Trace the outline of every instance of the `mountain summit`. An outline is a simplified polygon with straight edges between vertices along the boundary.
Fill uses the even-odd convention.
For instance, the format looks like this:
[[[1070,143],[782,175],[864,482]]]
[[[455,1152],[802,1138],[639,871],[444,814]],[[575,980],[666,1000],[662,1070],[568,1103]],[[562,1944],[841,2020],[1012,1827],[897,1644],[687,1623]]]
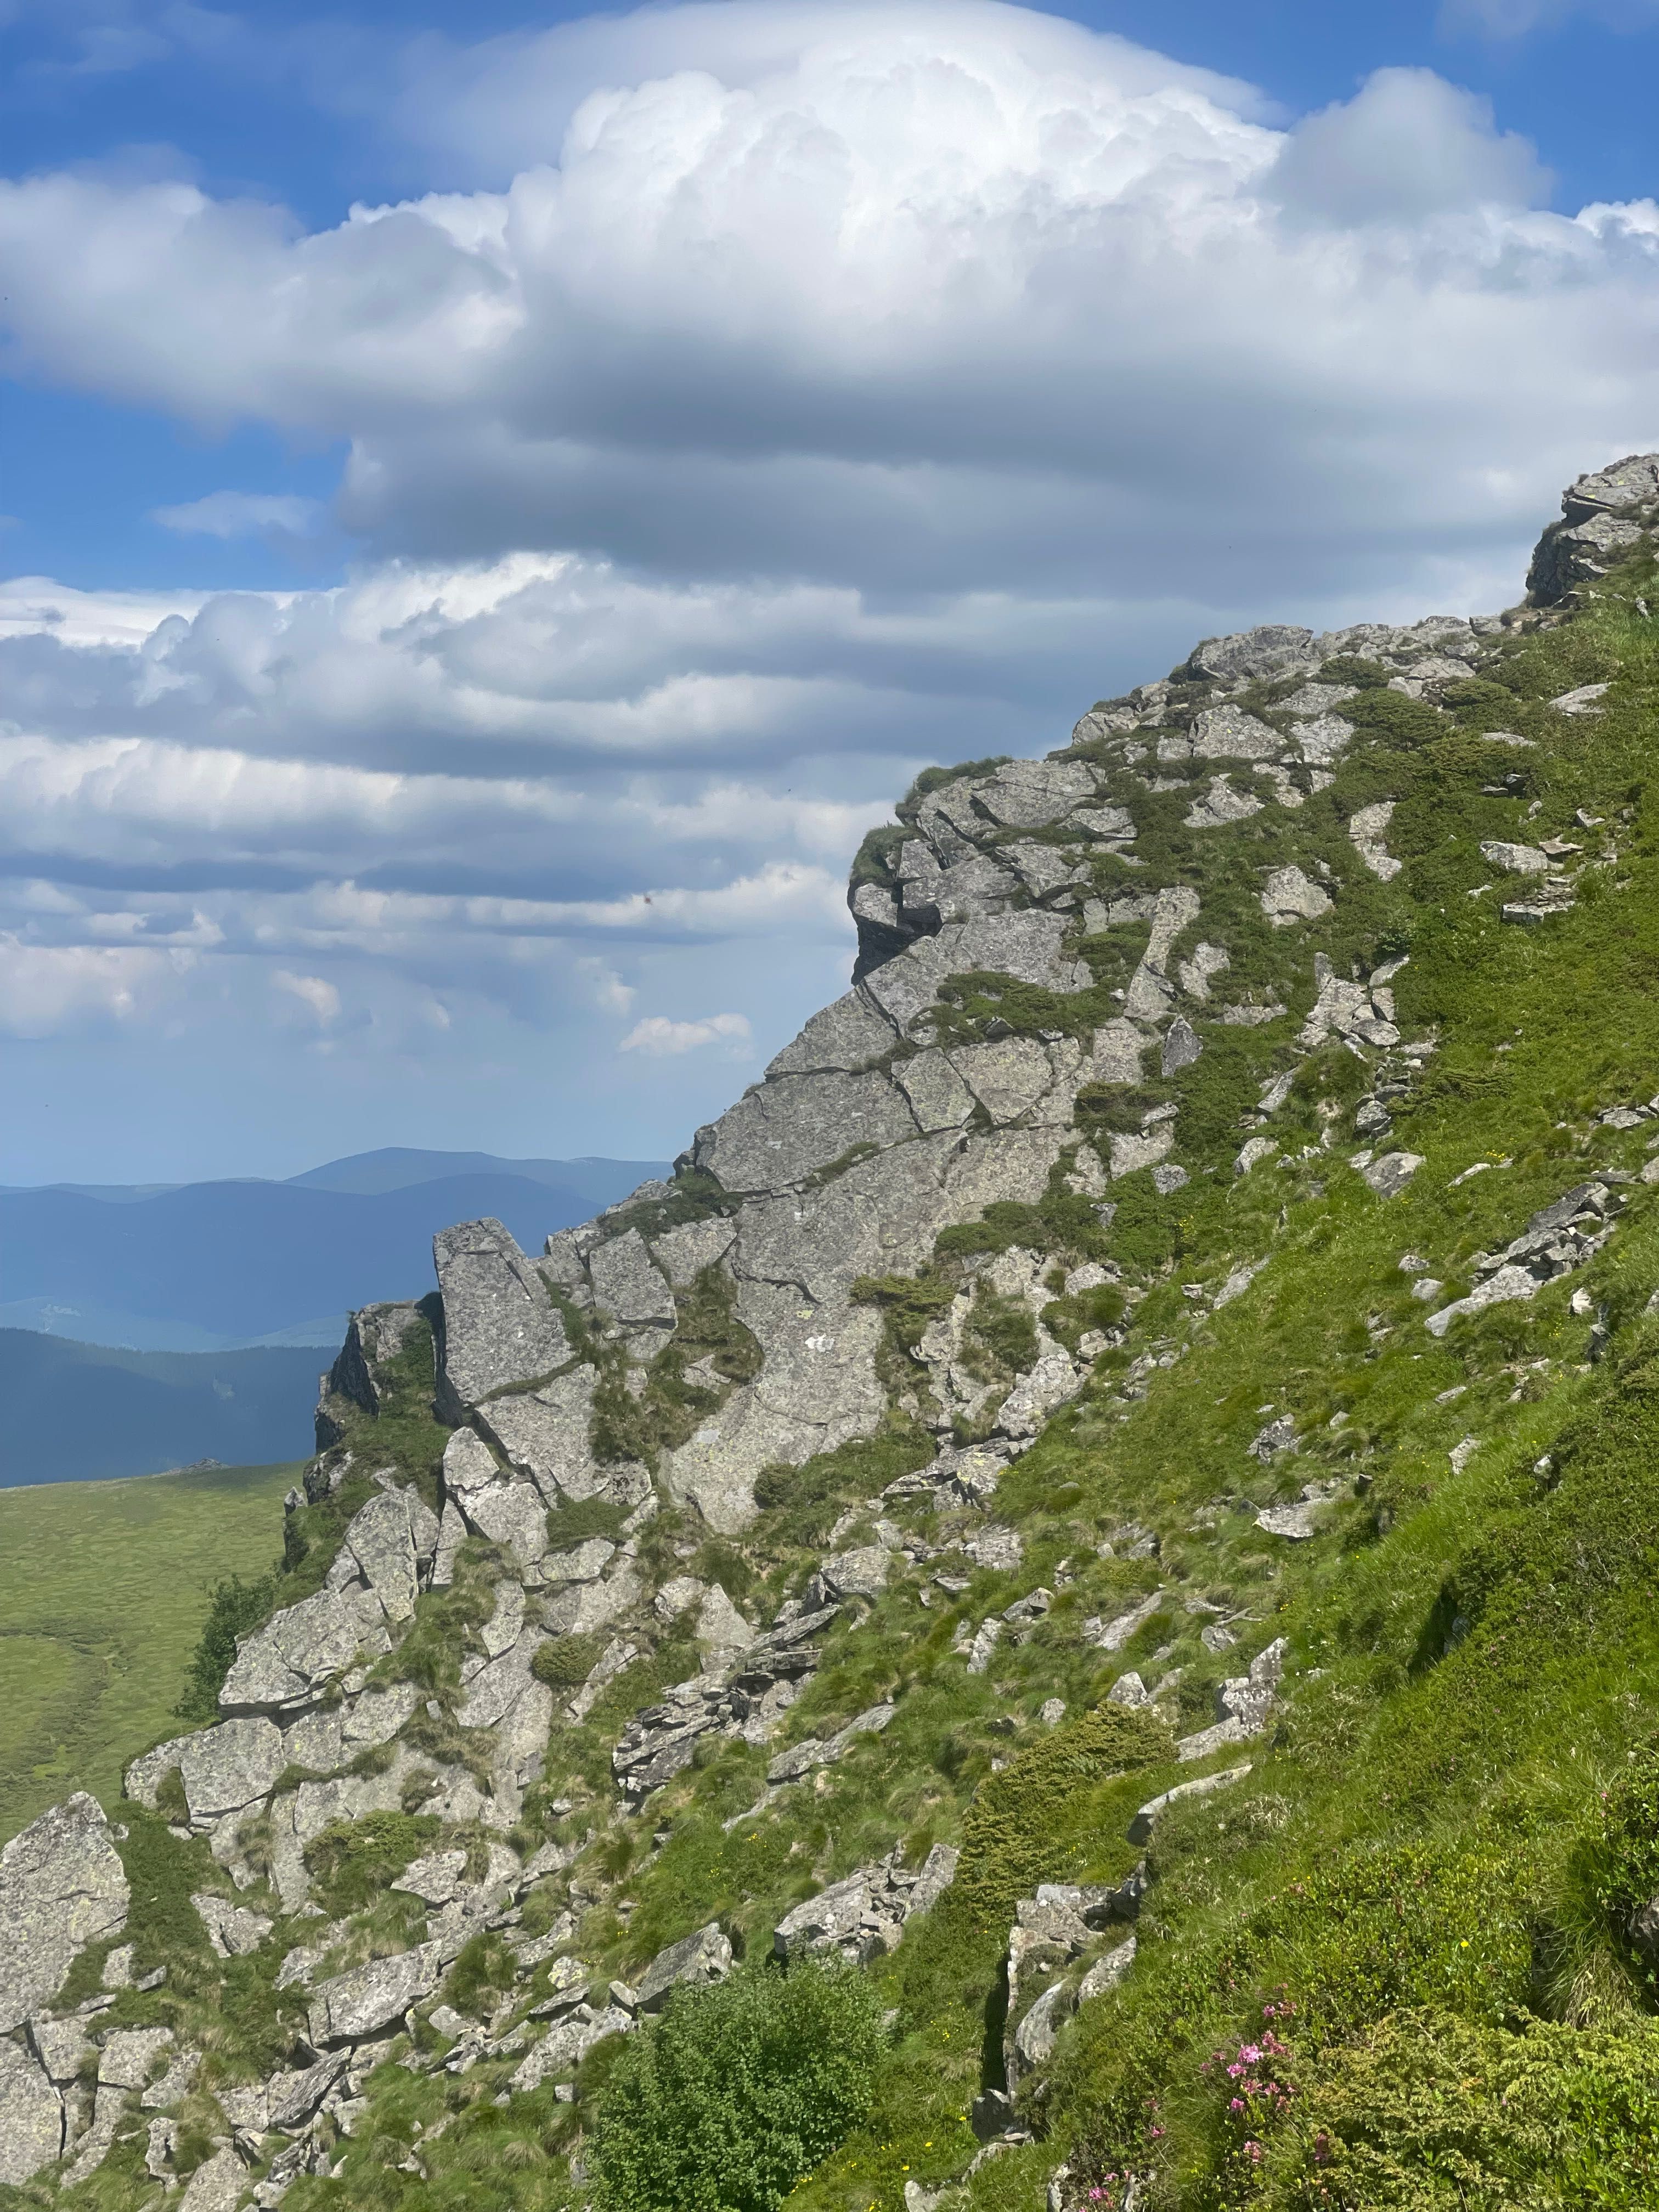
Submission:
[[[175,1737],[134,1758],[119,1808],[75,1796],[9,1843],[0,1866],[0,2178],[30,2203],[339,2206],[807,2212],[1651,2203],[1659,2193],[1659,1650],[1653,1639],[1659,1340],[1659,957],[1651,763],[1659,718],[1658,456],[1580,478],[1508,614],[1206,639],[1170,675],[1091,708],[1054,754],[927,771],[855,860],[856,977],[661,1179],[527,1255],[495,1218],[439,1235],[434,1294],[356,1314],[317,1407],[317,1454],[288,1503],[281,1570],[218,1595]]]

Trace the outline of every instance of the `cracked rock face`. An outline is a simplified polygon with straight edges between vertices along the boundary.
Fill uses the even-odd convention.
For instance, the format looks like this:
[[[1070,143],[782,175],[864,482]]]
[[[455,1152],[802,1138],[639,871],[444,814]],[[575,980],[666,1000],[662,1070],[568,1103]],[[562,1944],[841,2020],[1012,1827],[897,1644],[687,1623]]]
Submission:
[[[571,1355],[562,1317],[549,1297],[546,1285],[501,1222],[485,1218],[438,1233],[433,1244],[443,1314],[439,1363],[440,1396],[458,1415],[495,1390],[544,1376],[566,1363]]]
[[[125,1925],[130,1898],[128,1881],[101,1808],[87,1793],[76,1793],[25,1828],[0,1850],[0,2035],[51,2003],[79,1951],[118,1932]]]

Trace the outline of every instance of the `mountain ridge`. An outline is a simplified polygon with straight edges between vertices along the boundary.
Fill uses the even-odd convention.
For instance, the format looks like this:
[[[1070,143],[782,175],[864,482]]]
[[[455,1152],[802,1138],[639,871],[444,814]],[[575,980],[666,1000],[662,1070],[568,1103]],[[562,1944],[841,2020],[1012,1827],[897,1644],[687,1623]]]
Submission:
[[[1053,756],[927,772],[853,866],[858,978],[659,1178],[530,1254],[489,1216],[439,1233],[435,1294],[357,1311],[317,1407],[317,1454],[286,1504],[283,1568],[252,1605],[225,1594],[198,1654],[191,1729],[133,1760],[118,1833],[90,1798],[56,1808],[0,1860],[0,2173],[135,2207],[177,2180],[188,2212],[450,2200],[495,2208],[928,2212],[1650,2202],[1659,2180],[1659,1649],[1651,1629],[1659,1454],[1659,1028],[1651,756],[1659,720],[1659,455],[1581,477],[1506,616],[1206,639],[1171,676],[1092,708]],[[769,2036],[766,2096],[740,2054]]]

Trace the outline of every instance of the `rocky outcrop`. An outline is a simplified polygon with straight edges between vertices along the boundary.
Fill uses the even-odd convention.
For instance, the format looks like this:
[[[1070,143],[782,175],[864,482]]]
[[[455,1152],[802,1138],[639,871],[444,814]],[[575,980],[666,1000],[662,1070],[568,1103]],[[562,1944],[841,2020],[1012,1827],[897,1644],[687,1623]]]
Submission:
[[[919,1870],[906,1869],[900,1850],[834,1883],[795,1908],[779,1923],[774,1931],[775,1954],[784,1960],[805,1954],[834,1952],[851,1963],[863,1964],[896,1945],[906,1920],[931,1908],[954,1879],[958,1856],[954,1846],[935,1845]]]
[[[1547,527],[1534,552],[1527,579],[1528,605],[1543,607],[1559,605],[1580,586],[1600,580],[1613,563],[1628,556],[1659,523],[1659,453],[1632,456],[1580,477],[1562,495],[1563,520]]]
[[[129,1883],[101,1808],[87,1793],[76,1793],[26,1827],[0,1850],[0,2036],[15,2028],[54,1998],[80,1951],[117,1933],[125,1925],[130,1899]]]
[[[495,1391],[546,1376],[564,1364],[572,1355],[562,1318],[548,1294],[548,1287],[501,1223],[489,1218],[441,1232],[433,1244],[441,1305],[437,1376],[440,1403],[456,1419]]]

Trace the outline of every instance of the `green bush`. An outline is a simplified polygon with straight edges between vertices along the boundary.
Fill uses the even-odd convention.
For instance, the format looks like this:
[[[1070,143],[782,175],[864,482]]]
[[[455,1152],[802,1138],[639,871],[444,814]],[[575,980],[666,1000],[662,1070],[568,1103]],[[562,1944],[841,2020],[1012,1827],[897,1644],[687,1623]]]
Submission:
[[[1231,2201],[1252,2212],[1290,2212],[1316,2206],[1463,2212],[1465,2208],[1575,2208],[1575,2212],[1634,2212],[1659,2202],[1659,2027],[1647,2021],[1628,2034],[1589,2033],[1524,2019],[1518,2033],[1479,2027],[1434,2008],[1388,2017],[1355,2042],[1332,2048],[1296,2072],[1295,2096],[1258,2141],[1255,2172]]]
[[[556,1690],[574,1690],[584,1684],[605,1647],[605,1638],[594,1634],[572,1634],[555,1638],[539,1646],[532,1661],[531,1672],[536,1680]]]
[[[769,1964],[742,1966],[721,1984],[678,1992],[660,2020],[632,2039],[617,2061],[593,2140],[591,2163],[605,2212],[774,2212],[793,2187],[866,2113],[885,2040],[878,1997],[870,1982],[849,1968],[807,1960],[782,1971]]]
[[[264,1623],[276,1603],[277,1577],[270,1573],[248,1583],[235,1575],[217,1583],[212,1593],[209,1615],[190,1665],[188,1687],[175,1709],[180,1719],[210,1723],[218,1720],[218,1695],[237,1656],[237,1639]]]
[[[336,1916],[368,1907],[404,1869],[436,1839],[441,1825],[434,1816],[387,1811],[331,1823],[307,1845],[305,1857],[318,1886],[318,1899],[327,1911]]]

